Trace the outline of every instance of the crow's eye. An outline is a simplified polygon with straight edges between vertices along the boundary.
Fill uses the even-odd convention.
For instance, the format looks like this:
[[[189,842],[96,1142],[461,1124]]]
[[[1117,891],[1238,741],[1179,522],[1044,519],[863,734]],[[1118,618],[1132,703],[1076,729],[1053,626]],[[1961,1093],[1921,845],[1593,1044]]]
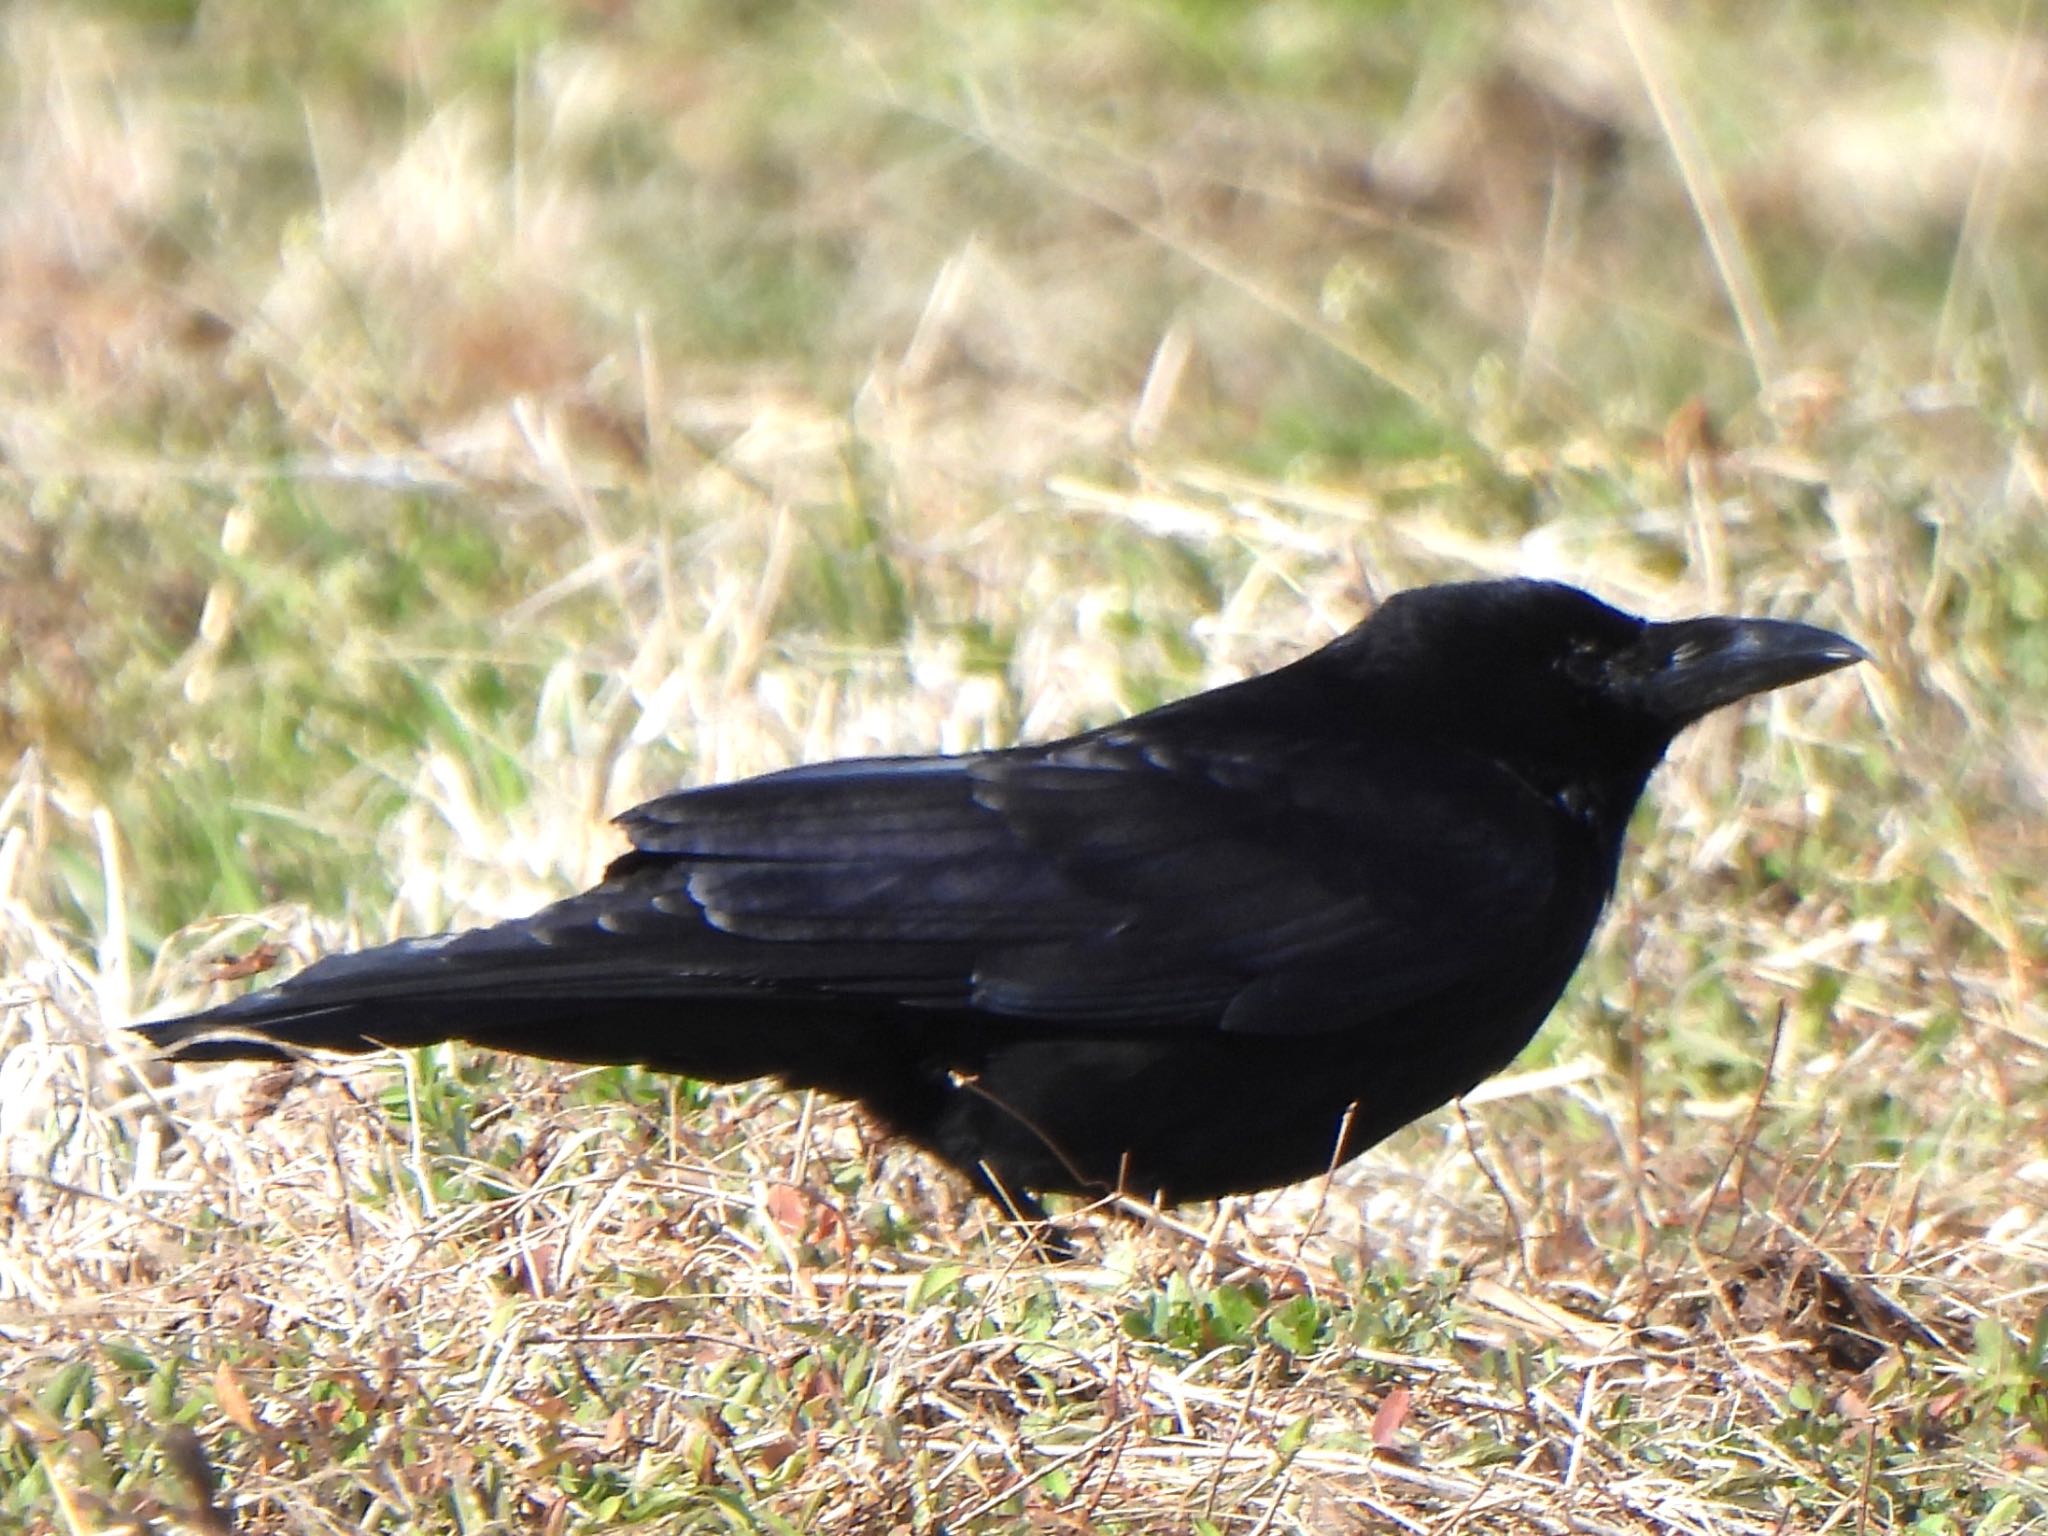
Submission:
[[[1567,641],[1564,652],[1557,665],[1566,676],[1581,682],[1593,680],[1604,666],[1605,650],[1597,640],[1581,635]]]

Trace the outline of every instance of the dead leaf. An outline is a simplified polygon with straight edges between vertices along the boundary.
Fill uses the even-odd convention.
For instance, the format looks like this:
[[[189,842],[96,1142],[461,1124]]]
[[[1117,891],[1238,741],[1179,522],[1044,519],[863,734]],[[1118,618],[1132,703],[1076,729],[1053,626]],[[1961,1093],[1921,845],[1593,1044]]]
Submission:
[[[810,1224],[811,1199],[801,1190],[790,1184],[779,1183],[768,1186],[764,1204],[770,1217],[785,1236],[800,1242],[805,1236]]]
[[[251,1435],[262,1435],[267,1427],[256,1414],[234,1368],[223,1360],[214,1372],[212,1385],[217,1404],[230,1422]]]
[[[546,1423],[553,1425],[561,1423],[570,1414],[570,1405],[558,1395],[543,1389],[537,1388],[527,1393],[514,1395],[514,1399]]]
[[[1398,1384],[1391,1389],[1374,1414],[1371,1435],[1374,1445],[1381,1450],[1394,1450],[1411,1405],[1411,1395],[1407,1386]]]
[[[300,1076],[296,1064],[284,1063],[266,1069],[250,1080],[244,1090],[236,1112],[240,1123],[246,1128],[255,1126],[275,1111]]]
[[[1723,453],[1723,447],[1706,402],[1700,396],[1693,396],[1681,404],[1667,421],[1664,431],[1664,450],[1667,468],[1674,478],[1682,479],[1690,468],[1708,468]]]
[[[205,967],[207,979],[214,982],[227,982],[240,980],[264,973],[274,968],[282,957],[282,948],[265,941],[241,956],[231,953],[212,958]]]

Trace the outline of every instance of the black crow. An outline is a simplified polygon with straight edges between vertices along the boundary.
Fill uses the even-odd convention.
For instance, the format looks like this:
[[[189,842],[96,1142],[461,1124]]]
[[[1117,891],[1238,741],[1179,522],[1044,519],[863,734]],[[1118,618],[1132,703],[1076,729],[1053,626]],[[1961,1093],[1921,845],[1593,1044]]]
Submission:
[[[858,1100],[882,1125],[931,1151],[1018,1215],[1041,1215],[1034,1194],[1120,1189],[1180,1201],[1262,1189],[1317,1175],[1501,1069],[1526,1045],[1567,984],[1614,886],[1626,827],[1648,777],[1678,730],[1718,707],[1864,659],[1841,635],[1796,623],[1719,617],[1648,623],[1564,585],[1518,580],[1435,586],[1397,594],[1345,636],[1282,668],[1059,741],[959,756],[836,761],[668,795],[619,817],[631,847],[593,888],[523,919],[326,958],[282,983],[197,1014],[137,1026],[182,1059],[254,1058],[462,1041],[564,1061],[633,1063],[719,1082],[766,1077]]]

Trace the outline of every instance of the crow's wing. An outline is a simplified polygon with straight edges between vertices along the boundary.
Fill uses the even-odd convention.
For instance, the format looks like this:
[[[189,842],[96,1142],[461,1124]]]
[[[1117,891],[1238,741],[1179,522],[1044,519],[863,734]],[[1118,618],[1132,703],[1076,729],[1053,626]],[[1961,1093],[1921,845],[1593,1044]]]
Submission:
[[[831,763],[663,797],[619,818],[635,847],[601,887],[540,914],[558,951],[612,949],[615,961],[667,969],[680,992],[739,985],[876,997],[1077,1026],[1202,1026],[1294,1033],[1345,1026],[1428,995],[1518,952],[1545,918],[1557,876],[1549,808],[1518,783],[1477,760],[1402,761],[1374,748],[1170,753],[1125,733],[1104,733],[1060,745],[949,759],[880,759]]]
[[[811,998],[827,1007],[955,1009],[1075,1029],[1207,1028],[1285,1034],[1354,1027],[1547,950],[1560,881],[1552,810],[1493,764],[1412,749],[1270,742],[1193,751],[1115,728],[1062,743],[965,757],[839,761],[661,797],[620,817],[633,846],[594,888],[522,919],[325,958],[289,980],[193,1016],[142,1026],[157,1043],[196,1055],[253,1055],[252,1042],[351,1049],[494,1033],[606,1002]]]

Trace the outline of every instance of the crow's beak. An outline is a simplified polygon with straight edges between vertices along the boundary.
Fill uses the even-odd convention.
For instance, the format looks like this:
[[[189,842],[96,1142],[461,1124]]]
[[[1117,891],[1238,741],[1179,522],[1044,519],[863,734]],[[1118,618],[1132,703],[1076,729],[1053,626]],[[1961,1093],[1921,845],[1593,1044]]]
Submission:
[[[1818,627],[1776,620],[1709,617],[1647,626],[1640,644],[1631,648],[1630,684],[1659,716],[1681,725],[1748,696],[1811,678],[1869,658],[1865,650],[1845,637]]]

